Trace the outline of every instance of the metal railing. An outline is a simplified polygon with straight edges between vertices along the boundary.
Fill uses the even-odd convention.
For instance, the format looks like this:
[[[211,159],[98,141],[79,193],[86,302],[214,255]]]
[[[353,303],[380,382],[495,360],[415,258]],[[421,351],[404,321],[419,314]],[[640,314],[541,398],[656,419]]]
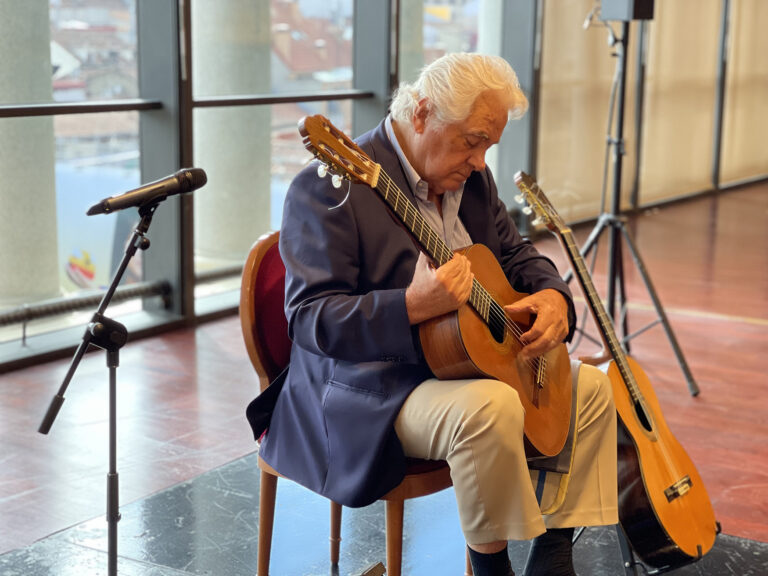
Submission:
[[[0,118],[6,118],[40,116],[114,112],[150,110],[163,109],[162,101],[157,100],[135,99],[125,99],[123,100],[116,100],[68,103],[64,104],[55,102],[48,103],[17,105],[0,105]]]
[[[25,304],[0,313],[0,327],[17,324],[22,324],[22,345],[26,344],[28,322],[35,320],[97,307],[104,296],[104,291],[97,291],[50,299],[30,304]],[[158,296],[167,300],[171,293],[171,284],[167,281],[158,281],[154,282],[140,282],[117,288],[110,302],[123,302],[139,298]]]

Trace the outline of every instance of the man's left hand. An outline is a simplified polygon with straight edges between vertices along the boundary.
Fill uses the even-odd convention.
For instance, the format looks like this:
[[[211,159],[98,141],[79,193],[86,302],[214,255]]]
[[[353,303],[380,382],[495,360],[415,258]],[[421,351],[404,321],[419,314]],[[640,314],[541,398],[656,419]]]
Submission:
[[[520,340],[524,345],[520,353],[523,360],[540,356],[560,345],[568,333],[568,322],[567,317],[568,307],[565,297],[555,289],[546,289],[520,299],[514,303],[503,307],[508,315],[523,312],[537,315],[530,329],[520,336]]]

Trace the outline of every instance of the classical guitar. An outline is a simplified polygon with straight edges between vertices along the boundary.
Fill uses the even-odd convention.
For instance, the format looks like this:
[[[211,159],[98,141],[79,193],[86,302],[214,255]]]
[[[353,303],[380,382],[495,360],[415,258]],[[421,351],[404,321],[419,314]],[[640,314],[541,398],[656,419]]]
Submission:
[[[525,411],[524,433],[527,456],[532,459],[557,455],[565,445],[570,425],[572,394],[570,363],[565,345],[561,345],[544,356],[524,362],[518,354],[522,346],[519,338],[527,329],[531,317],[508,318],[503,307],[525,296],[513,290],[492,252],[484,245],[476,244],[462,251],[469,260],[475,277],[468,302],[457,311],[419,324],[420,338],[425,357],[434,374],[441,380],[491,376],[516,388]],[[377,163],[373,162],[356,144],[321,115],[304,117],[298,125],[305,147],[324,164],[319,167],[349,180],[370,187],[386,205],[399,224],[408,231],[416,245],[439,267],[454,255],[437,233],[433,231],[410,200]]]
[[[613,360],[602,366],[611,381],[619,419],[618,434],[618,478],[620,523],[632,547],[643,562],[657,568],[673,568],[698,559],[711,549],[719,529],[706,489],[692,461],[668,428],[651,384],[639,365],[624,353],[609,317],[596,291],[570,229],[561,219],[535,181],[527,174],[518,172],[515,180],[525,199],[537,217],[557,236],[564,248],[601,334],[603,341]]]

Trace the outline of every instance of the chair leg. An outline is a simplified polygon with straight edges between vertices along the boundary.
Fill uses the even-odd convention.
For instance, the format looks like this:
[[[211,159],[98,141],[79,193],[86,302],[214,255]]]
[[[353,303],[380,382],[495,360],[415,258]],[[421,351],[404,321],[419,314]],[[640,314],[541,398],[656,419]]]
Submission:
[[[386,551],[387,563],[386,568],[388,576],[401,576],[402,566],[402,542],[403,534],[404,500],[387,500],[385,512],[386,520]]]
[[[466,563],[465,572],[465,576],[473,576],[473,569],[471,563],[468,546],[467,548],[465,545],[466,551],[465,549]]]
[[[275,507],[277,483],[278,477],[262,470],[260,476],[259,524],[258,539],[257,576],[269,576],[269,570]]]
[[[339,557],[341,537],[340,534],[341,528],[342,506],[332,500],[330,503],[331,510],[330,511],[331,520],[330,531],[330,554],[331,564],[335,566],[339,561]]]

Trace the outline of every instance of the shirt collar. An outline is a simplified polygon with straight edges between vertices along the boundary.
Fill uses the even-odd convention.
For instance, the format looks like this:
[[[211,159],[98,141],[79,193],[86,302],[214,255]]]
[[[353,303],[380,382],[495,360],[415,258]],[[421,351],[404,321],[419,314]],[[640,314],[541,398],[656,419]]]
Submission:
[[[394,131],[392,123],[391,116],[387,115],[385,122],[385,128],[388,137],[405,172],[409,184],[411,188],[417,196],[425,200],[427,199],[428,186],[427,182],[422,180],[405,155]]]

